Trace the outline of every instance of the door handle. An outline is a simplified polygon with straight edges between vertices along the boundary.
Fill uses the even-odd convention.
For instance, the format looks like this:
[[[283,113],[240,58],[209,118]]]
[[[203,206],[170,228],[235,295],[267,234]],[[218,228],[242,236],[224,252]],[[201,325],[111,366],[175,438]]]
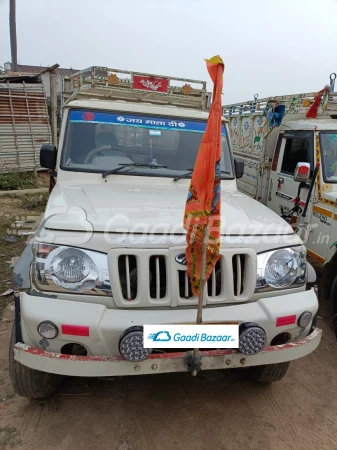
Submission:
[[[278,177],[277,180],[279,184],[284,184],[284,178],[282,177]]]

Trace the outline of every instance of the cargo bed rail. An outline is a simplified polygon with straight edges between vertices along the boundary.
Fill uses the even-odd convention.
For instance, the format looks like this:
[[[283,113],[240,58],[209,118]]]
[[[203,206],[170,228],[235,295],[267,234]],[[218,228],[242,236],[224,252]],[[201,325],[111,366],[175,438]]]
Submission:
[[[254,99],[250,101],[226,105],[223,108],[223,115],[226,117],[257,115],[262,115],[270,108],[279,105],[284,105],[286,110],[284,114],[298,114],[305,115],[308,110],[314,101],[314,98],[317,92],[307,93],[291,95],[268,97],[259,99],[257,94],[255,94]],[[327,107],[324,111],[319,111],[319,115],[328,116],[337,115],[337,92],[333,92],[329,94],[329,99]]]
[[[147,102],[164,105],[171,105],[202,110],[206,110],[210,107],[211,93],[207,92],[206,85],[206,81],[136,72],[97,66],[94,66],[83,70],[63,79],[63,105],[71,101],[76,99],[88,99],[92,98],[110,100],[121,100],[133,102]]]

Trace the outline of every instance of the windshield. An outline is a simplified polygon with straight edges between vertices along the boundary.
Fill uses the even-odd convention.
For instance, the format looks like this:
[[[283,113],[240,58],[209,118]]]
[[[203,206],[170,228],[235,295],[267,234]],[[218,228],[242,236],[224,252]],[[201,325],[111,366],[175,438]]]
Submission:
[[[206,121],[188,120],[177,118],[157,117],[105,112],[78,110],[71,110],[68,117],[61,167],[63,169],[90,172],[104,172],[129,164],[125,169],[117,172],[126,176],[126,174],[168,177],[182,176],[187,178],[192,175],[185,172],[194,168],[195,160],[202,137],[206,127]],[[233,178],[232,165],[225,128],[223,124],[222,129],[222,149],[221,168],[223,172],[223,178]],[[132,163],[145,165],[145,167],[133,166]]]
[[[330,183],[337,183],[337,131],[333,132],[321,132],[321,151],[323,163],[323,178],[325,182]]]

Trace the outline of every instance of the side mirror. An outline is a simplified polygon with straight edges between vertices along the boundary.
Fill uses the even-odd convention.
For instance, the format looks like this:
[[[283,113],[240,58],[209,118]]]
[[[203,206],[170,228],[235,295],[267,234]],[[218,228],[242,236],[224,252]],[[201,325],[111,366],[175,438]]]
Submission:
[[[55,169],[56,165],[57,154],[57,150],[56,146],[49,144],[43,144],[40,151],[40,163],[41,167],[47,168],[50,169]]]
[[[311,170],[310,165],[309,163],[301,162],[299,163],[297,163],[294,173],[294,181],[298,182],[302,182],[306,183],[309,180],[310,176],[310,172]]]
[[[242,178],[244,174],[244,161],[240,159],[236,158],[234,158],[235,174],[237,179]]]

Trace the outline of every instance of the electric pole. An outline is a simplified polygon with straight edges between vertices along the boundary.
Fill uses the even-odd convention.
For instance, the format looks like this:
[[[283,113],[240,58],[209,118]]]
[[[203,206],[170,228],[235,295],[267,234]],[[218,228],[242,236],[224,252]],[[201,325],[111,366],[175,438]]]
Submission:
[[[9,7],[10,5],[9,11],[9,15],[10,35],[11,57],[11,70],[16,73],[18,69],[17,64],[17,45],[16,24],[16,0],[9,0]]]

